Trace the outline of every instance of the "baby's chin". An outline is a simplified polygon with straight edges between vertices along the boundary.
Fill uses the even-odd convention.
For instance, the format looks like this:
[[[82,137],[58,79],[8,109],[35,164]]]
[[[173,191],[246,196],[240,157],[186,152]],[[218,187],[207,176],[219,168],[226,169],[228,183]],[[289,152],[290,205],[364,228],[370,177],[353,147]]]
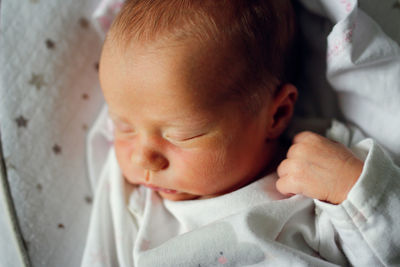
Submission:
[[[167,193],[159,191],[157,192],[161,198],[166,199],[172,201],[176,201],[195,200],[200,200],[212,198],[219,196],[223,194],[204,195],[195,195],[187,193],[177,192],[179,193]]]
[[[201,196],[184,193],[176,192],[178,193],[169,193],[158,191],[160,192],[157,192],[161,198],[166,199],[172,201],[178,201],[193,200],[201,198]]]

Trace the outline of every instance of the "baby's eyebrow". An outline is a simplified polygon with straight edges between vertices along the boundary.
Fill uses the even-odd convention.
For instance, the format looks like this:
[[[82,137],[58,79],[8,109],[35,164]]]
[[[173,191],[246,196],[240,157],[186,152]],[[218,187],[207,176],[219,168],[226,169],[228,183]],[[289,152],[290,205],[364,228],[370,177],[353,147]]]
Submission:
[[[172,128],[180,128],[184,127],[195,128],[201,128],[210,126],[216,122],[212,120],[209,119],[211,118],[195,118],[191,117],[190,119],[186,118],[177,119],[169,122],[167,125]]]
[[[129,122],[121,117],[115,114],[116,113],[109,112],[109,115],[112,120],[113,120],[127,124],[129,124]]]
[[[166,118],[164,119],[166,120],[154,120],[155,125],[156,124],[163,125],[164,127],[171,128],[176,128],[187,127],[189,126],[195,128],[203,127],[210,124],[210,120],[207,116],[207,118],[203,117],[197,118],[192,117],[188,118],[187,116],[178,116],[180,117]],[[131,123],[126,119],[110,111],[109,112],[109,116],[113,121],[129,125],[131,125]]]

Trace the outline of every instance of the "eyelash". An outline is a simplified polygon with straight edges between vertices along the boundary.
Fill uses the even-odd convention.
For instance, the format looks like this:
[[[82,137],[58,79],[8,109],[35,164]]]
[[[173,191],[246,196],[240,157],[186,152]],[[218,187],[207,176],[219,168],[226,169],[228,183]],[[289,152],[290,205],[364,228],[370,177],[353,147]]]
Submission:
[[[117,123],[114,122],[114,129],[118,135],[119,134],[122,137],[131,137],[135,134],[135,130],[130,126]],[[191,136],[183,138],[171,136],[167,134],[164,134],[163,137],[165,139],[172,143],[184,143],[188,142],[205,135],[207,133],[202,133]]]
[[[164,136],[164,138],[172,142],[183,143],[183,142],[187,142],[200,137],[205,135],[205,133],[200,133],[202,134],[198,134],[187,138],[175,138],[175,139],[167,135]]]

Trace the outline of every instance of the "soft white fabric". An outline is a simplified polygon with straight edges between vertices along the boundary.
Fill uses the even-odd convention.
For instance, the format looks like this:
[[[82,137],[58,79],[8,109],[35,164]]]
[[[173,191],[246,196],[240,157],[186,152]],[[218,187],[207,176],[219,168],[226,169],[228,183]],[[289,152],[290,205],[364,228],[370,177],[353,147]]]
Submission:
[[[101,0],[94,13],[93,14],[93,19],[95,27],[101,37],[104,39],[107,32],[110,27],[113,20],[120,10],[124,2],[124,0]]]
[[[302,30],[305,45],[303,66],[300,97],[300,105],[305,117],[315,116],[329,118],[341,116],[345,121],[351,122],[363,131],[367,136],[371,136],[392,153],[396,162],[400,164],[400,122],[398,118],[400,111],[400,49],[398,44],[389,38],[375,22],[358,7],[358,1],[352,0],[333,1],[329,0],[301,0],[300,2],[311,12],[319,15],[320,17],[313,16],[309,13],[300,13],[299,17],[302,25],[308,25]],[[390,4],[385,1],[379,3],[375,1],[375,5],[381,9],[384,5]],[[372,4],[368,4],[368,1],[359,1],[363,4],[371,10]],[[393,13],[387,12],[387,16],[393,16]],[[400,23],[394,21],[394,26]]]
[[[12,221],[13,225],[7,225],[11,218],[0,209],[0,244],[7,246],[7,250],[0,249],[0,266],[19,266],[20,262],[12,256],[12,243],[7,243],[6,235],[13,235],[12,230],[20,228],[22,235],[32,266],[78,266],[81,260],[90,216],[92,193],[89,186],[85,157],[85,139],[87,133],[103,104],[96,67],[99,60],[101,41],[91,22],[91,16],[97,4],[97,0],[75,1],[51,0],[38,0],[16,1],[1,1],[0,44],[0,117],[3,152],[12,199],[8,200],[15,206],[18,221]],[[8,196],[2,195],[0,199],[5,206],[3,199]]]
[[[333,263],[342,266],[350,263],[357,266],[387,266],[400,264],[400,224],[394,222],[400,221],[400,199],[397,194],[400,189],[400,170],[377,144],[370,139],[361,140],[361,133],[335,121],[327,134],[331,138],[349,146],[365,163],[362,174],[344,202],[337,206],[315,200],[316,206],[312,200],[299,196],[286,199],[275,189],[276,174],[274,173],[232,193],[210,199],[175,202],[161,199],[153,190],[141,186],[137,187],[125,183],[118,165],[112,144],[106,145],[100,150],[109,149],[100,177],[82,266],[217,266],[219,262],[231,266],[298,266],[329,266]],[[94,128],[92,137],[103,135],[104,129]],[[102,119],[107,120],[107,113],[102,113]]]
[[[0,216],[0,223],[1,227],[0,232],[0,262],[0,266],[24,266],[28,261],[24,252],[22,241],[19,231],[14,227],[17,227],[15,214],[13,208],[12,200],[9,195],[8,186],[6,183],[6,177],[3,177],[4,173],[3,166],[0,166]],[[2,159],[1,154],[0,156],[0,162]],[[1,148],[1,141],[0,146]]]

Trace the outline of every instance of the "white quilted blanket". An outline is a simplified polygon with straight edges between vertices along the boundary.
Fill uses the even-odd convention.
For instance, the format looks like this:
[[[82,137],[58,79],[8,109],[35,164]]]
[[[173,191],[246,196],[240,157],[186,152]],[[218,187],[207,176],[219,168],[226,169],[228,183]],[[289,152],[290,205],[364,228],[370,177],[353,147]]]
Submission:
[[[0,79],[0,107],[1,135],[3,151],[10,189],[24,243],[33,266],[79,266],[87,230],[92,199],[92,195],[87,177],[85,157],[85,140],[87,130],[91,125],[102,104],[102,98],[97,77],[97,64],[101,46],[101,41],[91,22],[91,16],[98,2],[94,0],[79,1],[47,0],[36,0],[1,2]],[[7,237],[4,233],[9,233],[12,228],[8,222],[6,214],[0,214],[0,266],[19,266],[18,253],[12,254],[12,244],[16,244],[12,236]],[[3,246],[9,249],[3,250]]]

